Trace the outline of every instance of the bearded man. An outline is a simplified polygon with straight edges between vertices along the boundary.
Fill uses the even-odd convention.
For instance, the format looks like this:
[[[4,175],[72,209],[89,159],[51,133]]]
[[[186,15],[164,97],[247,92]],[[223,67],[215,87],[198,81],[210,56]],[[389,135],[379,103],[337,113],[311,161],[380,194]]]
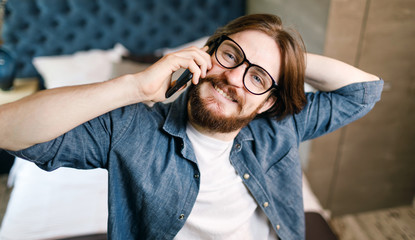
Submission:
[[[365,115],[380,98],[383,82],[377,77],[339,61],[305,52],[300,38],[286,30],[277,16],[264,14],[241,16],[213,34],[202,49],[192,47],[167,55],[142,72],[127,75],[101,83],[45,90],[16,102],[1,106],[0,113],[1,132],[0,147],[37,164],[40,168],[50,171],[63,166],[83,169],[106,168],[109,175],[109,203],[108,235],[112,239],[304,239],[304,217],[301,186],[301,169],[298,151],[300,142],[320,136],[339,128]],[[191,86],[172,103],[164,104],[165,94],[170,86],[170,75],[182,67],[193,73]],[[304,80],[320,91],[304,94]],[[146,101],[158,102],[150,107],[142,103]]]

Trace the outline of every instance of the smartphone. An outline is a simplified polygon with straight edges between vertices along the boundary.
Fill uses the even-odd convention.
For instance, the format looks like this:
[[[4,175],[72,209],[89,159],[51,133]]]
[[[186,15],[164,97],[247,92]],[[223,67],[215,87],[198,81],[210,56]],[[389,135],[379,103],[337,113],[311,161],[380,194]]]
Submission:
[[[169,88],[165,95],[166,99],[170,97],[182,87],[185,85],[192,79],[193,75],[188,69],[186,69],[177,80],[175,85],[173,87]],[[208,53],[211,56],[215,48],[213,46]]]
[[[182,87],[186,84],[192,79],[193,75],[188,69],[186,69],[177,80],[175,85],[169,89],[168,90],[165,95],[166,98],[168,98],[170,97]]]

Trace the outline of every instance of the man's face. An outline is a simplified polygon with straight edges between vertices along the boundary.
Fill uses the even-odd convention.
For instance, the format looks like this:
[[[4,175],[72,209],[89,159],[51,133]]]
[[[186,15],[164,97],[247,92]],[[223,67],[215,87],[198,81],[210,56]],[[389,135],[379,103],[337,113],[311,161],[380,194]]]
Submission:
[[[221,66],[213,55],[212,60],[213,67],[208,71],[206,78],[201,81],[195,88],[195,92],[190,95],[191,120],[202,127],[206,127],[214,131],[223,132],[230,132],[238,130],[244,126],[258,114],[267,110],[273,103],[275,99],[269,98],[269,92],[262,95],[255,95],[249,92],[244,86],[243,81],[243,77],[248,64],[245,63],[238,67],[233,69],[227,69]],[[230,36],[244,51],[247,59],[252,63],[260,66],[266,70],[274,79],[277,79],[280,63],[280,52],[278,47],[274,40],[264,33],[257,31],[244,31]],[[214,129],[211,127],[221,124]]]

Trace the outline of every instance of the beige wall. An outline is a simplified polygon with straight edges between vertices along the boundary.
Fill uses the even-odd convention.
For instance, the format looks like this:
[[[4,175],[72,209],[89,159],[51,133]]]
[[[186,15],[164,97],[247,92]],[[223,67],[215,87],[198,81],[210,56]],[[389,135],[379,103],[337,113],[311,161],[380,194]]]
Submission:
[[[303,38],[308,51],[315,53],[323,53],[329,7],[330,0],[247,0],[247,9],[248,13],[268,13],[275,14],[281,17],[284,25],[292,27],[299,31]]]
[[[381,100],[367,116],[338,131],[313,141],[309,158],[310,162],[306,173],[315,191],[324,205],[332,210],[334,215],[339,215],[410,204],[415,194],[415,8],[415,0],[332,0],[327,30],[325,54],[345,61],[362,69],[381,76],[385,81],[385,88]]]

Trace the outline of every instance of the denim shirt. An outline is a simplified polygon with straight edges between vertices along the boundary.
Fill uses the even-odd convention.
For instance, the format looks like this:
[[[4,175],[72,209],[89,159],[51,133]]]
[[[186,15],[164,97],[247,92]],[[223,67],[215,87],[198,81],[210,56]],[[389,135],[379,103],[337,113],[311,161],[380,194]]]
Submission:
[[[41,168],[50,171],[62,166],[82,169],[101,168],[107,169],[109,178],[108,200],[109,208],[108,231],[109,239],[172,239],[184,225],[191,211],[197,197],[200,183],[200,174],[196,158],[189,139],[186,134],[187,112],[187,94],[184,94],[174,102],[169,104],[156,103],[152,108],[142,104],[130,105],[110,112],[88,122],[49,142],[36,145],[13,154],[34,162]],[[300,113],[278,121],[274,119],[262,118],[256,119],[240,131],[234,141],[234,145],[230,155],[230,161],[259,206],[266,214],[280,239],[304,239],[305,230],[302,191],[302,174],[298,150],[300,142],[323,135],[349,123],[365,115],[380,98],[383,80],[372,82],[352,84],[332,92],[307,93],[307,105]]]

